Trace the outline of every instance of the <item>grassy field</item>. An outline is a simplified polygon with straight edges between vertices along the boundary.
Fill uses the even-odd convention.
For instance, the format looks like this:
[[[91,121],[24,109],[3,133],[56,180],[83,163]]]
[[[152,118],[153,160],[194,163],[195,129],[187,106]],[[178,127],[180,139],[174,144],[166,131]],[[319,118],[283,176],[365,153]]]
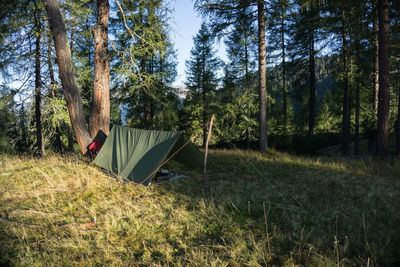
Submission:
[[[400,161],[389,161],[297,157],[275,152],[264,155],[253,152],[218,150],[210,153],[209,172],[211,194],[206,194],[203,189],[202,170],[188,170],[172,161],[168,167],[191,177],[148,187],[139,186],[111,178],[92,166],[74,156],[66,157],[50,156],[40,160],[28,157],[0,156],[0,265],[35,266],[89,266],[93,265],[110,266],[292,266],[300,265],[315,266],[400,266]]]

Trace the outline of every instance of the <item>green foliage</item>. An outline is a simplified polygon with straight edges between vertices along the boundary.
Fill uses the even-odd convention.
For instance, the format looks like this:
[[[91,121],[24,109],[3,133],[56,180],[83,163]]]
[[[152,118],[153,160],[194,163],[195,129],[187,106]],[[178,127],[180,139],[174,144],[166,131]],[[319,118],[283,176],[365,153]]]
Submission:
[[[118,38],[113,44],[115,58],[112,63],[112,68],[115,100],[121,104],[121,110],[127,114],[125,120],[130,127],[166,129],[176,129],[177,120],[177,113],[176,109],[178,98],[171,86],[176,76],[176,53],[170,40],[169,17],[171,10],[165,2],[158,0],[151,0],[138,3],[128,1],[116,2],[117,17],[111,19],[110,30]]]
[[[190,59],[186,61],[186,86],[189,88],[183,105],[183,115],[185,119],[185,125],[182,127],[191,135],[195,135],[195,140],[199,137],[200,133],[204,133],[203,129],[210,118],[210,115],[214,113],[219,103],[213,101],[217,89],[218,83],[217,72],[220,66],[220,60],[215,54],[213,47],[214,39],[205,23],[202,23],[200,30],[193,39],[194,45],[191,51],[191,55]],[[204,134],[203,136],[202,144],[204,145]],[[200,145],[200,139],[196,142]],[[193,125],[194,121],[198,122]]]
[[[14,103],[13,102],[13,94],[4,94],[3,91],[0,91],[0,128],[2,129],[0,132],[0,151],[6,152],[7,151],[9,152],[12,147],[10,145],[11,141],[9,136],[8,133],[12,124],[15,120],[15,117],[12,112],[13,110]]]
[[[66,108],[66,101],[63,99],[58,99],[50,97],[48,97],[45,101],[44,109],[43,110],[44,121],[45,125],[47,123],[50,127],[54,129],[58,127],[60,127],[64,124],[68,125],[66,126],[71,126],[70,123],[70,119],[68,115],[68,112]]]

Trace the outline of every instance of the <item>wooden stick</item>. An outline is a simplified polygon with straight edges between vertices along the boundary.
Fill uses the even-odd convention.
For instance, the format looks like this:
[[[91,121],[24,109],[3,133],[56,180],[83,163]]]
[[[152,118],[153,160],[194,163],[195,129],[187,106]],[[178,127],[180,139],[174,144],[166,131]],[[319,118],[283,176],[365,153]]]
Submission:
[[[204,171],[205,189],[207,193],[209,193],[209,189],[207,173],[207,168],[206,168],[207,163],[208,147],[210,137],[214,119],[214,113],[211,118],[208,132],[205,147],[204,165]]]

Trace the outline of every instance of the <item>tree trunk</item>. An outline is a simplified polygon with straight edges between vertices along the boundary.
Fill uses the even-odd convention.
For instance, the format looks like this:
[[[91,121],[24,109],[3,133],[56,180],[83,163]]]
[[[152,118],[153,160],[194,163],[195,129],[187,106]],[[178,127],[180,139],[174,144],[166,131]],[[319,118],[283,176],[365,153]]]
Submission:
[[[42,125],[41,102],[41,72],[40,61],[41,53],[40,49],[41,33],[41,13],[37,6],[35,1],[36,10],[35,11],[35,18],[36,36],[35,47],[36,51],[35,58],[35,116],[36,126],[37,150],[38,148],[37,155],[40,157],[44,156],[45,151],[44,150],[44,146],[42,132]]]
[[[398,104],[397,108],[398,110],[396,123],[395,127],[396,135],[396,155],[400,156],[400,82],[398,82],[398,99]]]
[[[343,96],[342,131],[342,144],[341,151],[343,157],[349,154],[350,129],[349,110],[349,99],[348,76],[348,65],[347,46],[347,42],[346,21],[345,12],[346,11],[342,10],[342,42],[343,64],[343,74],[344,78],[343,85]]]
[[[389,46],[389,4],[388,0],[378,0],[379,24],[379,34],[378,38],[379,44],[379,82],[378,105],[377,139],[376,150],[376,155],[382,158],[387,155],[388,136],[390,120],[390,88],[389,65],[390,61]]]
[[[282,55],[282,82],[283,102],[283,116],[284,118],[283,122],[284,132],[286,135],[287,129],[287,98],[286,77],[286,61],[285,40],[285,29],[284,14],[284,10],[282,10],[281,25],[281,35]]]
[[[314,133],[315,120],[316,114],[315,108],[316,90],[316,86],[315,65],[315,57],[314,44],[314,40],[313,33],[311,33],[310,47],[309,54],[309,129],[308,134],[311,135]]]
[[[378,108],[378,103],[379,81],[379,59],[378,46],[379,48],[378,39],[378,15],[377,0],[372,0],[373,6],[373,10],[374,14],[373,19],[373,55],[374,53],[373,62],[373,100],[372,100],[374,112],[375,116]]]
[[[360,108],[360,70],[361,66],[360,53],[360,42],[359,38],[358,33],[355,33],[355,47],[356,65],[357,71],[355,79],[356,85],[356,90],[355,95],[356,93],[355,99],[356,97],[355,112],[355,135],[354,148],[354,152],[355,156],[359,156],[359,130]],[[360,26],[360,23],[356,24]]]
[[[264,0],[257,0],[258,10],[258,37],[259,71],[259,152],[267,152],[267,133],[266,110],[267,101],[266,82],[266,54],[265,31],[265,23],[264,4]]]
[[[67,32],[63,21],[61,15],[58,4],[56,0],[44,0],[44,2],[56,50],[56,54],[59,68],[59,74],[63,89],[72,126],[81,151],[84,155],[87,150],[87,146],[92,140],[85,121],[83,107],[80,94],[74,78],[72,62],[70,49],[68,43]]]
[[[91,113],[89,120],[90,133],[93,139],[99,131],[102,131],[108,135],[110,122],[110,100],[109,85],[110,81],[109,72],[108,32],[109,8],[109,4],[108,0],[97,0],[97,6],[98,10],[97,19],[97,24],[92,27],[92,32],[95,46],[94,69],[94,82],[93,99]]]

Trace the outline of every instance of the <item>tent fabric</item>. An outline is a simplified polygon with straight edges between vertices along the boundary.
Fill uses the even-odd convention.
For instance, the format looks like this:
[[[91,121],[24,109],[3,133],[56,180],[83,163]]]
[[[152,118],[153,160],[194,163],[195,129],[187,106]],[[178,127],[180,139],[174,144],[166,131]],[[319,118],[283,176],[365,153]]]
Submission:
[[[130,128],[119,126],[114,126],[107,137],[103,146],[93,163],[102,168],[110,171],[121,177],[146,185],[150,183],[155,174],[152,174],[163,162],[169,154],[173,154],[178,150],[187,142],[181,132],[146,130]],[[193,144],[189,143],[174,156],[175,159],[191,167],[199,166],[201,163],[201,153],[197,150]]]

